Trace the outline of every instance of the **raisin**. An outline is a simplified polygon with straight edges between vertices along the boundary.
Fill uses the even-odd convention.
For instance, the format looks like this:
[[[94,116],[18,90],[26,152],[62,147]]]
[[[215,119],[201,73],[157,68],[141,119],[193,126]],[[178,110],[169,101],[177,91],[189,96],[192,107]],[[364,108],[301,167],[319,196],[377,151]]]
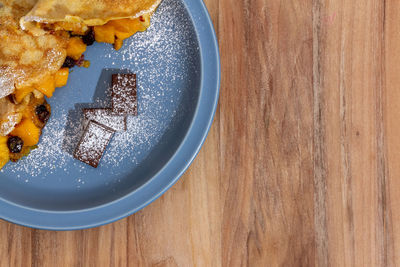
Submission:
[[[19,104],[18,103],[16,100],[15,94],[11,94],[8,96],[8,100],[12,103],[15,104]]]
[[[84,61],[85,61],[84,54],[82,54],[80,58],[76,61],[76,65],[80,67],[82,66]]]
[[[10,152],[13,153],[20,153],[22,150],[24,142],[23,141],[20,137],[14,136],[10,136],[7,141],[7,145]]]
[[[95,41],[95,36],[94,32],[92,28],[91,27],[83,37],[82,35],[82,39],[85,44],[89,46],[93,45],[93,44]]]
[[[50,117],[50,113],[45,105],[41,104],[43,105],[39,105],[35,108],[35,112],[38,117],[39,120],[44,123],[47,123]]]
[[[68,56],[67,56],[62,67],[71,68],[75,66],[76,62],[74,59]]]

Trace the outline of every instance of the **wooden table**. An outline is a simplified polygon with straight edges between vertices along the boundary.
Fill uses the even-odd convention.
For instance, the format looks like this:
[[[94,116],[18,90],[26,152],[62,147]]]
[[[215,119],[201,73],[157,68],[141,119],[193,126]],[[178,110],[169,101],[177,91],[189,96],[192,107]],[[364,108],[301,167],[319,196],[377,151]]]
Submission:
[[[400,0],[362,0],[340,1],[308,0],[206,0],[219,38],[223,70],[220,103],[211,132],[199,156],[181,180],[161,198],[142,211],[116,223],[94,229],[72,232],[56,232],[33,230],[4,222],[0,222],[0,266],[196,266],[400,266],[400,132]]]

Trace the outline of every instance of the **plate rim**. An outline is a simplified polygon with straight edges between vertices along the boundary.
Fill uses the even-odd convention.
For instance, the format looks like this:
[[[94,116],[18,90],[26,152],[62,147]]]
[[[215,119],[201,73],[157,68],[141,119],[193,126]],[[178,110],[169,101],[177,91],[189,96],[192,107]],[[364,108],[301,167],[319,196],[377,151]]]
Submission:
[[[206,139],[212,125],[218,105],[221,76],[220,56],[218,43],[213,24],[203,0],[182,0],[193,23],[195,32],[199,43],[201,62],[201,88],[196,110],[187,133],[176,151],[164,166],[146,183],[124,196],[113,201],[87,209],[64,211],[41,210],[23,206],[0,198],[0,219],[22,226],[38,229],[63,231],[87,229],[104,225],[114,222],[131,215],[144,208],[156,200],[177,182],[189,167],[198,154]],[[136,200],[137,204],[130,204]],[[8,216],[4,212],[8,210]]]

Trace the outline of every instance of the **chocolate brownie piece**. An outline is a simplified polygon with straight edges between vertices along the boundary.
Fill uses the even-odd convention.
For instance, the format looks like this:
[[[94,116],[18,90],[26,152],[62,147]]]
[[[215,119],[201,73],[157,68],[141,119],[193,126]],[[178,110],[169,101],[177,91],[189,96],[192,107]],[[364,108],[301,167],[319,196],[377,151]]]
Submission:
[[[137,91],[136,74],[112,74],[112,113],[119,115],[137,115]]]
[[[90,121],[86,128],[82,137],[74,153],[74,157],[79,160],[95,168],[97,168],[106,148],[107,147],[115,132],[115,131],[108,127],[93,121]]]
[[[83,111],[84,116],[86,120],[91,121],[91,120],[108,127],[118,132],[119,131],[126,131],[127,129],[127,118],[126,116],[116,115],[113,114],[112,109],[106,108],[84,108]]]

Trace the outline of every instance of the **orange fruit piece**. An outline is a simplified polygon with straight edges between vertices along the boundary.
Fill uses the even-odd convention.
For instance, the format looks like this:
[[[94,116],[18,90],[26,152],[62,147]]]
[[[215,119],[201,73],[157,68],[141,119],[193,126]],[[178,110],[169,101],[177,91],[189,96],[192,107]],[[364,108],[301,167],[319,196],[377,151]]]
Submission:
[[[111,25],[106,24],[101,26],[96,26],[94,27],[95,39],[98,42],[103,42],[113,44],[115,41],[115,31],[113,26]]]
[[[118,50],[122,47],[123,43],[123,39],[116,38],[114,45],[114,49],[117,50]]]
[[[34,91],[34,87],[26,87],[24,88],[17,89],[14,93],[15,97],[15,100],[19,103],[29,94]]]
[[[18,124],[12,132],[11,135],[20,137],[24,142],[24,146],[32,146],[36,145],[39,141],[41,130],[34,124],[32,120],[25,118]]]
[[[51,98],[55,90],[55,81],[53,76],[51,75],[50,75],[43,79],[41,83],[36,85],[36,89],[41,92],[49,98]]]
[[[68,80],[69,74],[69,68],[61,68],[55,75],[55,87],[62,87],[66,85]]]
[[[67,55],[72,58],[76,60],[78,60],[86,50],[87,46],[80,37],[72,37],[69,41],[67,48]]]
[[[10,159],[9,154],[10,153],[8,148],[7,143],[8,137],[6,137],[0,136],[0,168],[1,170],[4,166],[9,160]]]

